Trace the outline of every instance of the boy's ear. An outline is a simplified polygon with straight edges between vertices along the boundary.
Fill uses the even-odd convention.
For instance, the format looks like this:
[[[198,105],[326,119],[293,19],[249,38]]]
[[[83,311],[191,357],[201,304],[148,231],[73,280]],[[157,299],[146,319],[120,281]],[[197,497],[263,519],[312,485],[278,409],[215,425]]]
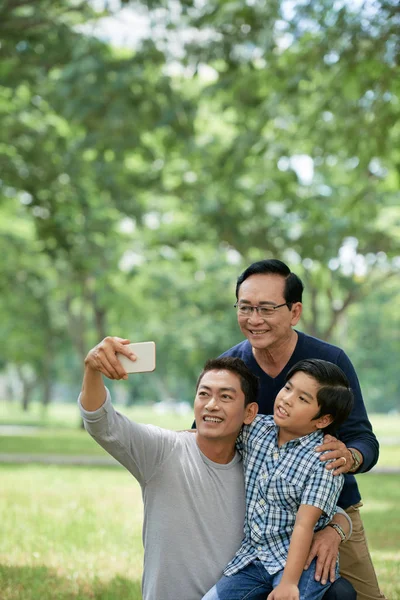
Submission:
[[[334,419],[333,419],[332,415],[328,414],[329,415],[324,415],[316,420],[315,423],[317,429],[322,429],[328,426],[332,423]]]
[[[250,424],[254,419],[258,412],[258,405],[256,402],[252,402],[245,407],[245,413],[244,424]]]

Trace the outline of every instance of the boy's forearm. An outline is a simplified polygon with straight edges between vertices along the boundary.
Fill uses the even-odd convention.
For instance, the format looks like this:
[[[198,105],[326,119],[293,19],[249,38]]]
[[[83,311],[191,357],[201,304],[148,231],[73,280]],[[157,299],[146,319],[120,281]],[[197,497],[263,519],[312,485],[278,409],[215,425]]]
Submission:
[[[307,560],[311,546],[315,525],[323,512],[320,509],[311,505],[300,505],[296,516],[296,520],[291,538],[286,565],[282,577],[282,583],[289,584],[294,584],[297,586]]]
[[[288,553],[287,560],[281,582],[284,583],[289,583],[297,585],[302,574],[310,549],[314,531],[313,526],[309,524],[300,523],[295,525],[292,535]]]

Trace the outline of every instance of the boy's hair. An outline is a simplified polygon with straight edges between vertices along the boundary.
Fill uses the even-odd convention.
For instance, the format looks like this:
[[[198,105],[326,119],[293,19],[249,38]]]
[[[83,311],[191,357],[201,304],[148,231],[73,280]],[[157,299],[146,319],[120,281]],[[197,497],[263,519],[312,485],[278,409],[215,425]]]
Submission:
[[[347,378],[341,369],[336,365],[330,362],[320,359],[304,359],[295,364],[289,371],[286,376],[285,381],[288,381],[296,372],[303,372],[317,381],[320,386],[317,393],[317,401],[320,410],[313,420],[317,419],[325,415],[331,415],[333,419],[332,423],[322,430],[326,433],[334,434],[339,428],[348,418],[353,407],[354,397]]]
[[[292,273],[287,265],[283,262],[277,259],[267,259],[252,263],[238,278],[236,286],[236,299],[238,300],[239,289],[242,283],[250,276],[258,274],[273,274],[285,278],[284,297],[289,309],[291,309],[293,303],[302,302],[302,295],[304,287],[302,281],[296,274]]]
[[[242,391],[243,391],[245,398],[245,406],[253,402],[257,402],[259,387],[259,378],[251,372],[242,359],[235,357],[219,357],[221,358],[211,359],[206,362],[198,378],[196,385],[196,393],[202,378],[207,372],[217,370],[226,370],[235,374],[239,377]]]

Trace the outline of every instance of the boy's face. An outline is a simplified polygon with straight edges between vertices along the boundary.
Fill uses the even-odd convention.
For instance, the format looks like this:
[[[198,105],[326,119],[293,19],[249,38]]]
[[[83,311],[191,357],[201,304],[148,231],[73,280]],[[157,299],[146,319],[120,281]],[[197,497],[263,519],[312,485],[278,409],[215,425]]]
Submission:
[[[285,433],[286,440],[293,439],[306,435],[320,428],[326,427],[332,420],[330,415],[325,415],[316,420],[313,420],[319,411],[317,399],[317,393],[320,387],[316,380],[303,372],[299,371],[294,374],[277,395],[274,406],[274,421],[280,427],[280,431]]]

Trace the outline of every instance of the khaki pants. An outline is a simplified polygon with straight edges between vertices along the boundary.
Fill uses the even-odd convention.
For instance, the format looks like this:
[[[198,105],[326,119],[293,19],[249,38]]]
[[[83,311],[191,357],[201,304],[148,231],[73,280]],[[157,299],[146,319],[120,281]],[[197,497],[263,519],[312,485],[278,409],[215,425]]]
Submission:
[[[386,600],[385,596],[381,593],[368,547],[366,537],[359,510],[363,503],[362,502],[350,507],[346,511],[352,521],[353,530],[351,538],[340,547],[339,563],[340,565],[340,574],[351,582],[357,593],[357,600]]]

